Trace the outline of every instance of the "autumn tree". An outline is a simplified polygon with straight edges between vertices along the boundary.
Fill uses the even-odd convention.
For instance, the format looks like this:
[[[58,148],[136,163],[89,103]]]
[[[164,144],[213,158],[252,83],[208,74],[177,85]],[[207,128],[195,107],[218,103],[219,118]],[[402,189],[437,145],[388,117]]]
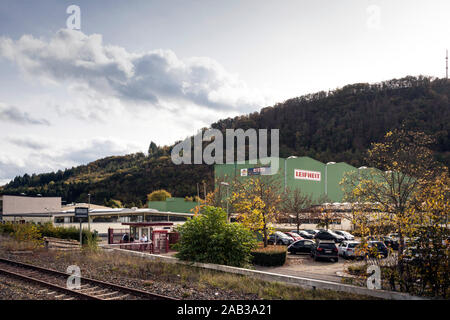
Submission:
[[[119,200],[113,199],[108,200],[110,201],[105,202],[105,204],[107,207],[116,208],[123,208],[123,205],[121,201]]]
[[[161,189],[159,190],[153,191],[153,192],[147,195],[148,202],[149,201],[164,201],[168,198],[170,198],[172,197],[170,193],[167,191],[163,189]]]
[[[433,143],[433,139],[424,133],[409,131],[402,128],[391,131],[386,134],[382,142],[372,144],[366,160],[371,167],[358,170],[345,174],[342,184],[344,188],[346,201],[352,201],[356,203],[357,209],[361,214],[371,215],[375,212],[381,212],[379,222],[390,224],[397,232],[399,236],[398,266],[401,275],[403,271],[403,253],[405,245],[405,232],[410,226],[409,208],[414,207],[417,201],[416,194],[422,185],[434,180],[437,174],[443,170],[434,160],[432,152],[430,148]],[[370,223],[375,223],[377,219],[366,217]]]
[[[272,176],[260,176],[247,179],[242,182],[236,181],[232,193],[230,201],[234,210],[238,215],[238,221],[248,228],[253,231],[262,233],[265,248],[267,245],[268,236],[272,231],[273,223],[275,223],[279,215],[280,207],[282,200],[280,183]]]
[[[425,294],[447,298],[449,293],[450,280],[448,276],[450,271],[449,246],[448,242],[450,234],[448,227],[448,219],[450,212],[450,178],[447,172],[444,172],[432,181],[422,184],[419,191],[416,195],[417,205],[409,208],[407,214],[409,222],[405,232],[406,236],[413,241],[412,245],[415,249],[412,263],[405,266],[407,275],[404,280],[404,285],[407,291],[412,293],[421,295]]]
[[[296,188],[292,189],[287,187],[285,194],[284,192],[282,198],[282,203],[281,208],[285,216],[286,215],[294,214],[297,227],[297,232],[299,232],[301,223],[301,219],[307,218],[310,214],[305,210],[311,207],[312,201],[311,195],[303,192],[300,188]]]
[[[149,146],[148,153],[149,157],[155,156],[158,152],[158,147],[152,140]]]

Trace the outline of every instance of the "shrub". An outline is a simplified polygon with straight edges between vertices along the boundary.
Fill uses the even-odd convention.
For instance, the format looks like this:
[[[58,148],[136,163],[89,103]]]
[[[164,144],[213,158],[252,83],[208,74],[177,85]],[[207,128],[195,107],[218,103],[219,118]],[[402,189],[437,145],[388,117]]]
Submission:
[[[111,199],[105,203],[106,205],[107,206],[113,208],[123,208],[123,205],[121,201],[119,200]]]
[[[256,241],[251,231],[238,223],[228,223],[226,213],[223,209],[209,206],[202,208],[201,214],[195,216],[187,221],[182,225],[178,227],[180,238],[178,243],[173,247],[179,251],[176,256],[182,260],[229,265],[240,267],[250,264],[251,258],[251,250],[256,247]]]
[[[6,240],[2,241],[2,247],[8,250],[33,250],[41,245],[42,241],[41,242],[42,237],[36,225],[32,224],[14,224],[9,222],[4,224],[0,224],[0,233],[9,235],[13,238],[10,240]]]
[[[0,233],[6,234],[10,234],[14,233],[14,228],[12,223],[7,222],[5,223],[0,224]]]
[[[17,224],[8,223],[0,224],[0,233],[9,234],[14,237],[18,241],[24,241],[39,242],[44,237],[50,237],[62,239],[66,239],[79,240],[79,229],[72,227],[68,228],[60,227],[56,227],[50,222],[41,225],[37,225],[33,223]],[[88,244],[92,247],[95,246],[98,236],[97,232],[93,232],[83,229],[82,236],[83,244]]]
[[[265,248],[260,248],[256,249],[251,252],[253,264],[264,266],[281,266],[285,264],[287,254],[287,250],[285,246],[269,246]]]
[[[67,228],[61,227],[56,227],[50,223],[46,223],[40,226],[39,225],[39,230],[44,237],[52,237],[56,238],[63,239],[79,240],[79,228],[71,227]],[[91,232],[83,228],[82,234],[82,238],[83,244],[87,244],[91,240],[96,240],[98,236],[96,232]]]
[[[42,236],[37,227],[33,224],[25,223],[27,224],[15,224],[13,225],[14,231],[13,236],[17,241],[28,242],[34,242],[38,243],[42,237]]]
[[[163,189],[159,190],[157,190],[147,195],[148,201],[164,201],[168,198],[170,198],[172,197],[170,193],[167,191]]]

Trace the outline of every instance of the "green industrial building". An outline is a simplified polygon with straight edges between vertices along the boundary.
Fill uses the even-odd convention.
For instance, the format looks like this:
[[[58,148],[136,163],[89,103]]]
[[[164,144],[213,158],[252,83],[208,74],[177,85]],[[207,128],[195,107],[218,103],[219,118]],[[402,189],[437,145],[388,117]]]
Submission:
[[[287,158],[268,158],[272,160],[278,160],[278,171],[271,173],[270,165],[258,164],[252,164],[247,161],[245,163],[221,164],[216,164],[214,168],[216,184],[221,180],[230,181],[234,179],[249,179],[255,176],[273,174],[283,188],[295,189],[300,188],[303,192],[311,195],[313,199],[317,200],[322,196],[326,195],[331,202],[343,202],[344,195],[341,187],[339,184],[346,172],[355,171],[359,169],[343,162],[336,163],[330,162],[326,164],[309,157],[292,157]]]
[[[163,201],[148,201],[148,208],[153,209],[163,212],[169,212],[188,213],[192,213],[194,208],[197,206],[197,202],[188,201],[184,198],[176,197],[171,197]]]

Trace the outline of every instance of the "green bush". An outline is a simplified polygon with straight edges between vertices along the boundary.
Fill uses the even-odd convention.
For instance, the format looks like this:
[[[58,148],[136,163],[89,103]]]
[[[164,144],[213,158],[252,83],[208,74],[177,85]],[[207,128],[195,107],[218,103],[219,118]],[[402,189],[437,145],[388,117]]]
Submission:
[[[31,237],[31,238],[36,239],[44,237],[50,237],[62,239],[66,239],[79,240],[79,229],[72,227],[68,228],[60,227],[56,227],[51,223],[49,222],[41,225],[37,225],[33,223],[17,224],[10,223],[0,224],[0,233],[9,234],[15,237],[19,241],[26,240]],[[95,241],[98,237],[97,232],[91,232],[87,230],[83,229],[82,234],[83,243],[86,244],[89,242]]]
[[[284,265],[286,261],[287,251],[285,246],[269,246],[265,248],[259,248],[251,252],[253,264],[263,266],[280,266]]]
[[[63,239],[79,240],[79,228],[71,227],[67,228],[61,227],[55,227],[52,223],[47,223],[39,226],[39,230],[43,237],[52,237],[56,238]],[[91,232],[83,228],[82,234],[82,238],[83,244],[89,243],[88,241],[93,239],[97,239],[97,232]]]
[[[256,247],[257,243],[251,231],[238,223],[228,223],[226,213],[223,209],[209,206],[203,208],[201,214],[195,216],[187,221],[182,225],[178,227],[180,238],[178,242],[174,247],[179,252],[175,255],[182,260],[186,260],[196,262],[213,263],[241,267],[250,264],[251,258],[251,250]]]
[[[170,198],[172,197],[170,193],[167,191],[163,189],[161,189],[159,190],[153,191],[153,192],[147,195],[148,202],[149,201],[164,201],[168,198]]]
[[[12,223],[7,222],[7,223],[0,224],[0,233],[5,234],[10,234],[14,233],[14,228]]]

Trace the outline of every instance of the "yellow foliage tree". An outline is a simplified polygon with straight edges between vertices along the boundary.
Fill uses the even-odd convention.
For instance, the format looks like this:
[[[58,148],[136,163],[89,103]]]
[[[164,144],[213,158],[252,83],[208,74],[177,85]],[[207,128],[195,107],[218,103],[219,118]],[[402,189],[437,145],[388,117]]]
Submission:
[[[396,129],[386,134],[383,142],[373,144],[368,151],[367,163],[374,167],[345,174],[342,183],[345,194],[345,200],[353,203],[355,218],[354,223],[358,224],[363,236],[372,233],[381,233],[388,227],[398,232],[399,246],[397,262],[400,278],[403,277],[405,238],[409,235],[415,233],[421,225],[417,219],[421,219],[427,210],[422,206],[422,202],[417,195],[422,193],[428,200],[436,198],[424,186],[432,186],[438,176],[447,170],[434,161],[433,153],[430,147],[433,142],[432,138],[421,132],[413,132],[402,129]]]
[[[172,196],[169,192],[163,189],[159,190],[154,191],[147,195],[148,202],[149,201],[164,201],[168,198],[171,198]]]
[[[280,183],[271,176],[261,176],[247,179],[243,182],[236,181],[233,186],[232,196],[230,200],[234,210],[238,215],[238,221],[253,231],[262,233],[264,243],[264,247],[267,247],[268,236],[273,232],[273,223],[275,223],[279,215],[279,208],[282,201]]]

